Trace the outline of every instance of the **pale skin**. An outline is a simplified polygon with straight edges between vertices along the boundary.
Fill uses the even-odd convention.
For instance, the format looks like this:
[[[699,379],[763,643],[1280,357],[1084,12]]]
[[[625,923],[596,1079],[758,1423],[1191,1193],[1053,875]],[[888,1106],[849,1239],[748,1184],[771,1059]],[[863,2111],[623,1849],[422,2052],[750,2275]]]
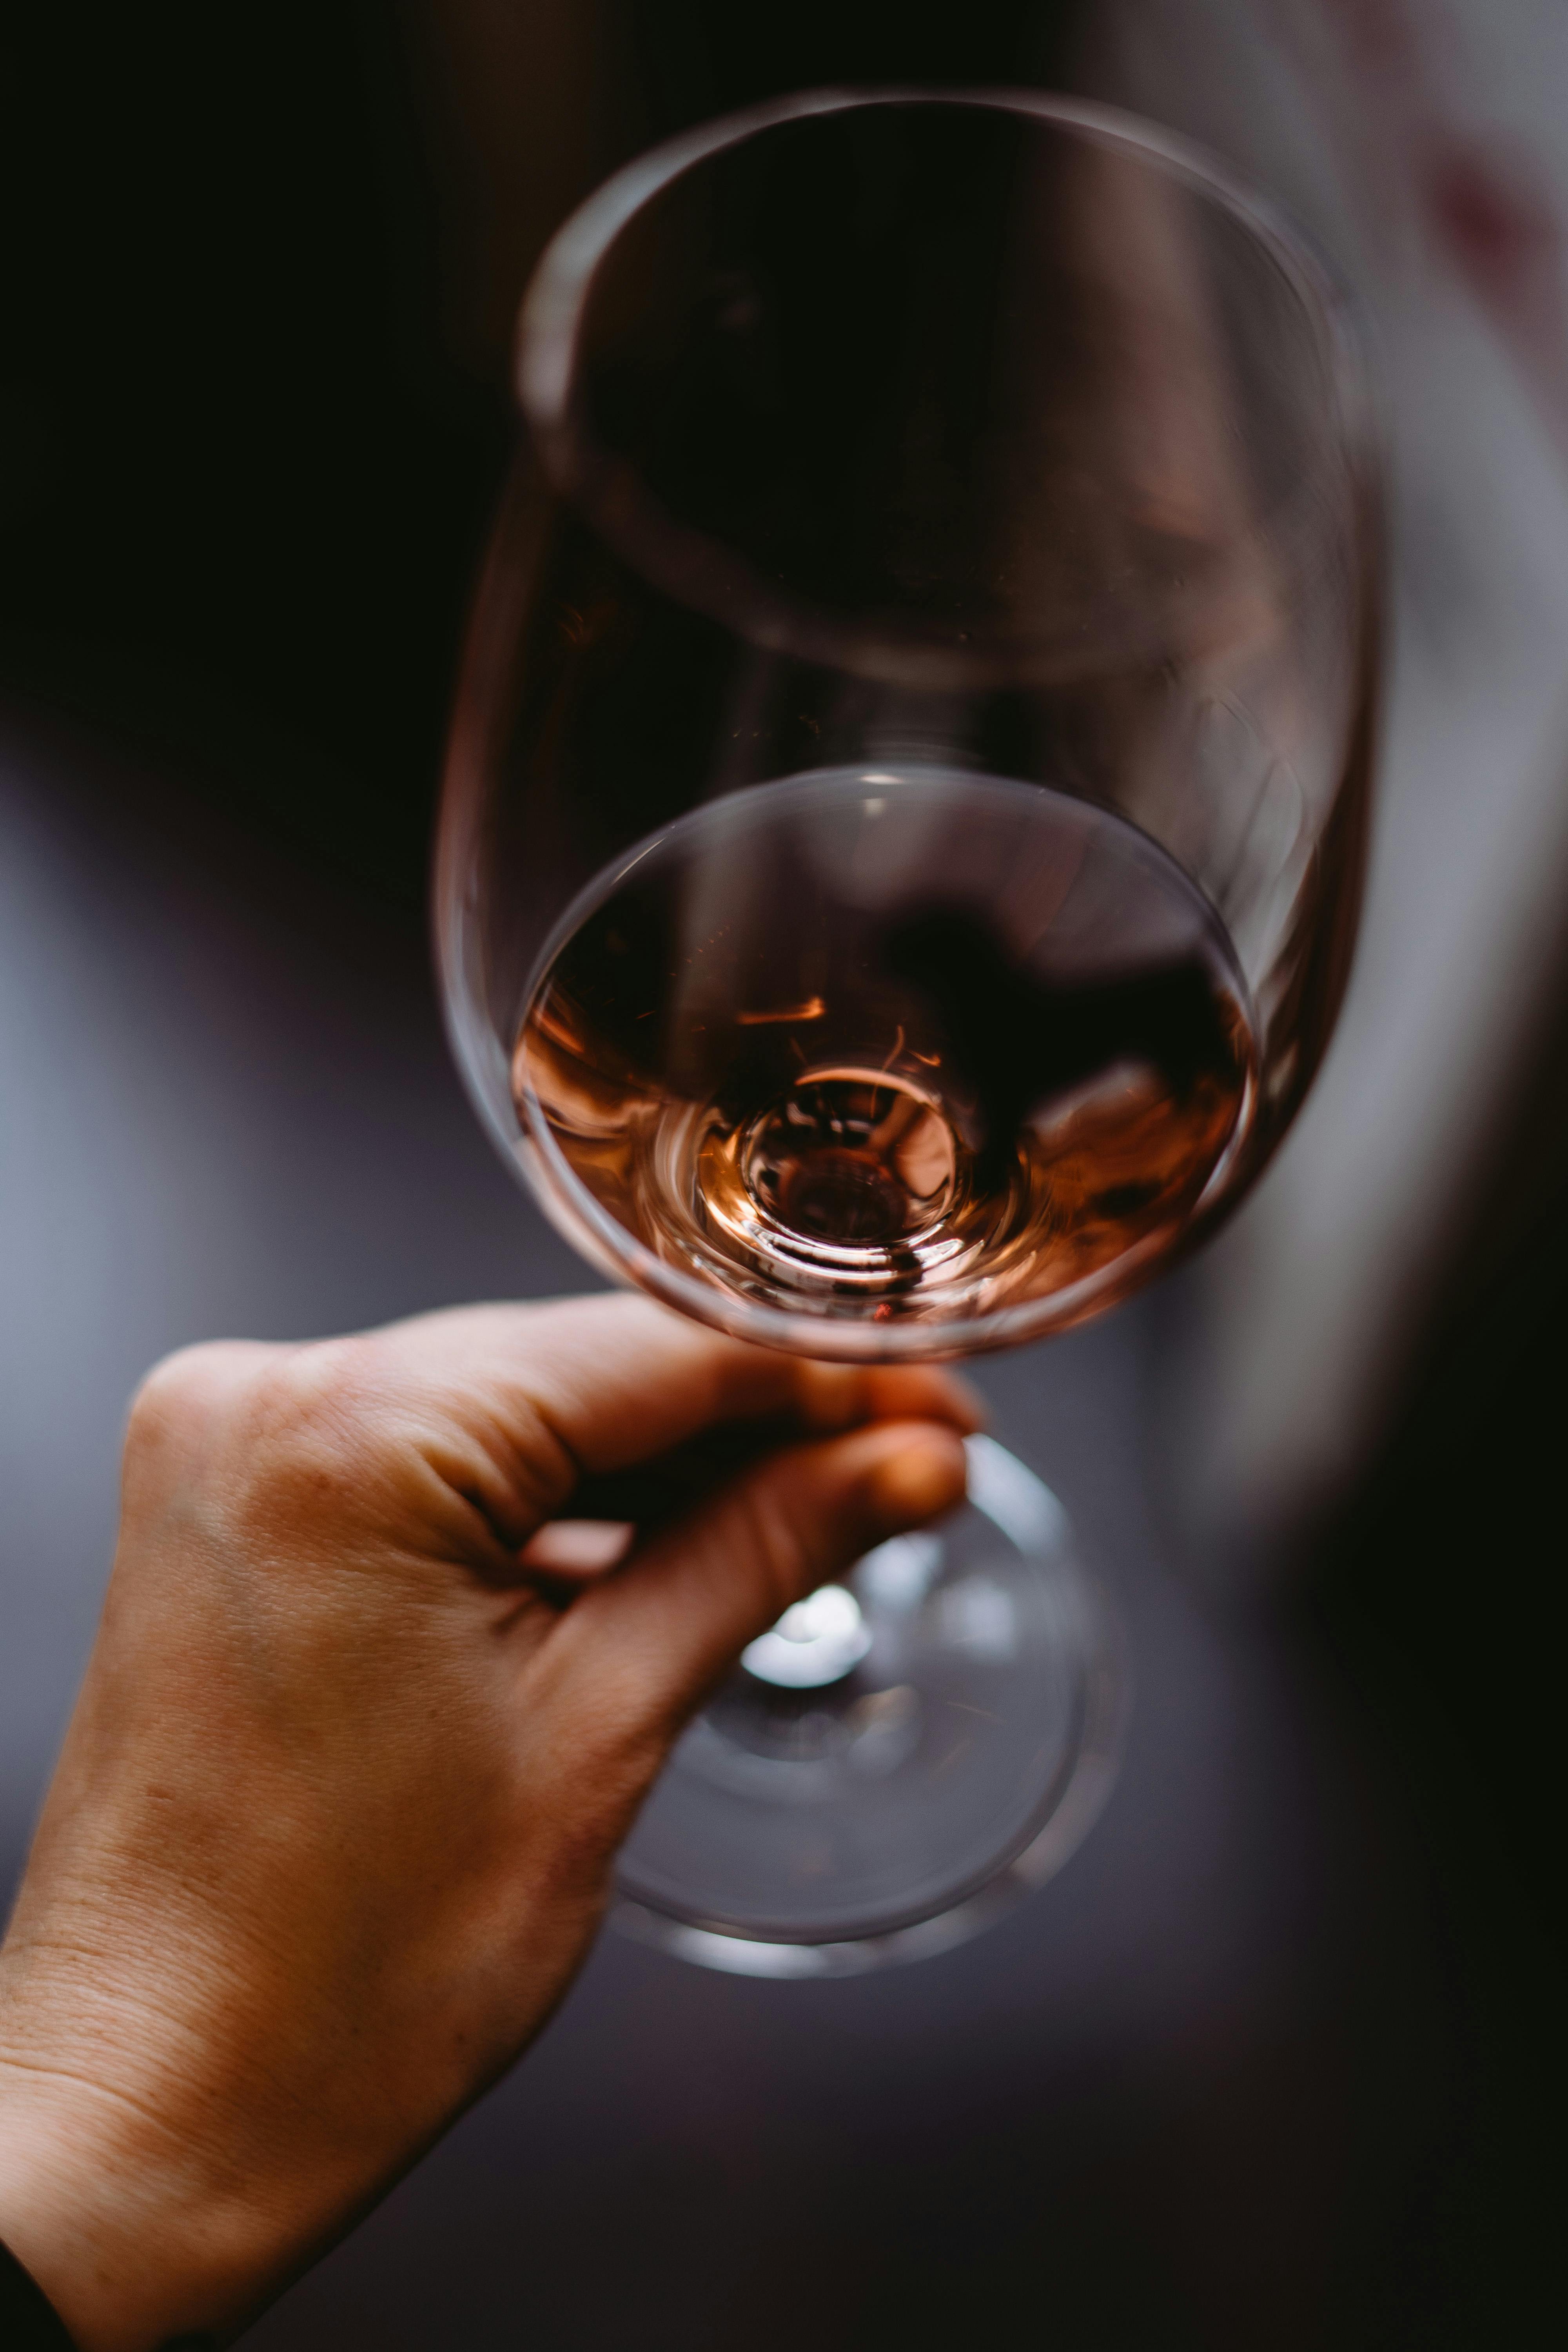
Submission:
[[[560,2000],[601,1921],[614,1854],[681,1725],[747,1640],[872,1543],[938,1515],[960,1498],[973,1399],[935,1369],[851,1371],[744,1347],[626,1297],[440,1314],[355,1339],[295,1348],[230,1342],[187,1350],[156,1370],[135,1402],[125,1452],[121,1537],[99,1633],[0,1958],[0,2234],[49,2296],[84,2352],[144,2352],[188,2331],[226,2339],[374,2201],[523,2050]],[[595,1544],[561,1535],[573,1515],[640,1521],[624,1559],[594,1573]]]

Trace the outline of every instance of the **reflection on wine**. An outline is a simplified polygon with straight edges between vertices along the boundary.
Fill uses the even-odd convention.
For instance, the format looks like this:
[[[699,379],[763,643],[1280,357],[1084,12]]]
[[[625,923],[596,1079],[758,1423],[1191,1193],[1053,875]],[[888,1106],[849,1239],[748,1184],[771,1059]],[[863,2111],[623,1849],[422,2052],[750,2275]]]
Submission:
[[[697,810],[621,861],[570,909],[543,961],[516,1040],[512,1084],[525,1129],[608,1217],[647,1249],[734,1297],[825,1317],[946,1322],[1060,1296],[1064,1317],[1141,1280],[1175,1244],[1250,1118],[1254,1047],[1244,988],[1213,910],[1161,850],[1118,817],[1049,790],[946,769],[825,772],[752,789]]]

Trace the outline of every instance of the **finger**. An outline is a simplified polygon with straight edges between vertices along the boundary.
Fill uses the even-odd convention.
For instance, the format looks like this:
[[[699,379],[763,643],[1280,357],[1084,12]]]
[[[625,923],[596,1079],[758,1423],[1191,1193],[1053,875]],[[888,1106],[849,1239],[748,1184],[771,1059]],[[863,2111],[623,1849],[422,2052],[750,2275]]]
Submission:
[[[406,1359],[422,1387],[436,1383],[479,1433],[509,1439],[516,1486],[531,1508],[520,1542],[540,1517],[560,1509],[582,1475],[616,1472],[666,1453],[715,1424],[776,1414],[811,1430],[840,1430],[868,1420],[895,1417],[941,1421],[962,1432],[980,1426],[983,1409],[963,1381],[934,1366],[865,1367],[826,1365],[735,1340],[637,1297],[611,1294],[528,1307],[483,1307],[418,1318],[379,1335],[380,1344]],[[500,1526],[516,1517],[493,1489],[484,1498]],[[505,1484],[507,1445],[496,1458]]]
[[[580,1697],[603,1733],[637,1747],[652,1733],[667,1740],[741,1650],[793,1602],[843,1571],[871,1546],[954,1507],[965,1491],[965,1454],[957,1432],[943,1423],[875,1423],[847,1434],[778,1452],[649,1544],[626,1568],[584,1593],[552,1638],[551,1673],[567,1703]]]
[[[574,1517],[546,1522],[522,1549],[519,1558],[524,1570],[556,1577],[589,1580],[619,1564],[632,1547],[637,1528],[630,1522]]]
[[[964,1430],[979,1427],[984,1412],[976,1398],[955,1375],[932,1366],[893,1367],[828,1364],[736,1340],[636,1295],[612,1293],[522,1307],[483,1307],[418,1318],[394,1330],[416,1342],[422,1362],[470,1372],[480,1369],[547,1412],[552,1425],[583,1468],[602,1473],[643,1461],[669,1449],[712,1423],[777,1412],[793,1412],[810,1429],[833,1430],[894,1414],[945,1420]]]
[[[565,1609],[584,1587],[619,1565],[633,1547],[637,1531],[634,1523],[600,1518],[574,1517],[546,1520],[518,1554],[517,1567],[536,1593],[557,1610]]]

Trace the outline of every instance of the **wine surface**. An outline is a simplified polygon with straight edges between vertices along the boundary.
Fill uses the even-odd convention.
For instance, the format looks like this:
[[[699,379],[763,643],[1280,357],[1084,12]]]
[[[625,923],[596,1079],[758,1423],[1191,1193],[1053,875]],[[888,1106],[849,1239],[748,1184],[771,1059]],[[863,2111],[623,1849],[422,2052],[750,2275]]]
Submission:
[[[1251,1117],[1255,1053],[1245,990],[1213,909],[1163,851],[1119,817],[1049,789],[942,768],[826,771],[753,788],[698,809],[618,861],[571,909],[542,961],[518,1032],[511,1073],[518,1114],[561,1189],[580,1191],[648,1252],[735,1299],[821,1317],[957,1325],[1026,1302],[1059,1300],[1063,1319],[1121,1294],[1173,1248]]]

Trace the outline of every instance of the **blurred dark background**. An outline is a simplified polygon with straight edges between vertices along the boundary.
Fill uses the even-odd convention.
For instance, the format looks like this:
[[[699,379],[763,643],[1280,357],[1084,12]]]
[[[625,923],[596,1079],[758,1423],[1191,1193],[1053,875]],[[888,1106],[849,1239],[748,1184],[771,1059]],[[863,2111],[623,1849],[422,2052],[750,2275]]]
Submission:
[[[829,80],[1037,79],[1071,8],[974,0],[961,33],[892,6],[798,6],[765,29],[751,12],[679,0],[590,0],[579,9],[436,0],[422,7],[284,3],[256,16],[173,6],[148,22],[109,8],[16,11],[7,37],[5,244],[3,654],[7,687],[185,773],[321,869],[410,912],[420,908],[435,779],[466,596],[511,439],[507,366],[514,304],[552,226],[616,163],[658,136],[761,96]]]
[[[654,137],[762,95],[830,81],[1026,82],[1118,93],[1100,9],[1077,0],[982,0],[929,15],[854,0],[765,16],[705,0],[408,0],[401,6],[279,0],[268,10],[14,10],[5,33],[0,297],[0,1451],[10,1504],[0,1569],[5,1863],[16,1867],[106,1570],[118,1413],[139,1369],[163,1347],[216,1329],[318,1330],[477,1291],[562,1288],[579,1277],[486,1155],[446,1067],[425,972],[424,869],[466,598],[512,442],[506,373],[516,297],[549,230],[609,168]],[[982,1946],[871,1988],[749,1986],[607,1946],[544,2047],[367,2230],[263,2324],[258,2342],[438,2344],[922,2346],[1004,2326],[1077,2346],[1489,2346],[1533,2336],[1556,2295],[1563,2046],[1562,1707],[1549,1607],[1559,1578],[1568,1247],[1568,965],[1532,955],[1498,1096],[1402,1333],[1352,1476],[1240,1546],[1247,1569],[1216,1580],[1161,1478],[1153,1357],[1180,1344],[1181,1299],[990,1370],[1002,1426],[1053,1477],[1124,1585],[1140,1649],[1141,1711],[1123,1790],[1066,1876]],[[1340,21],[1351,94],[1404,15],[1347,5],[1263,16]]]

